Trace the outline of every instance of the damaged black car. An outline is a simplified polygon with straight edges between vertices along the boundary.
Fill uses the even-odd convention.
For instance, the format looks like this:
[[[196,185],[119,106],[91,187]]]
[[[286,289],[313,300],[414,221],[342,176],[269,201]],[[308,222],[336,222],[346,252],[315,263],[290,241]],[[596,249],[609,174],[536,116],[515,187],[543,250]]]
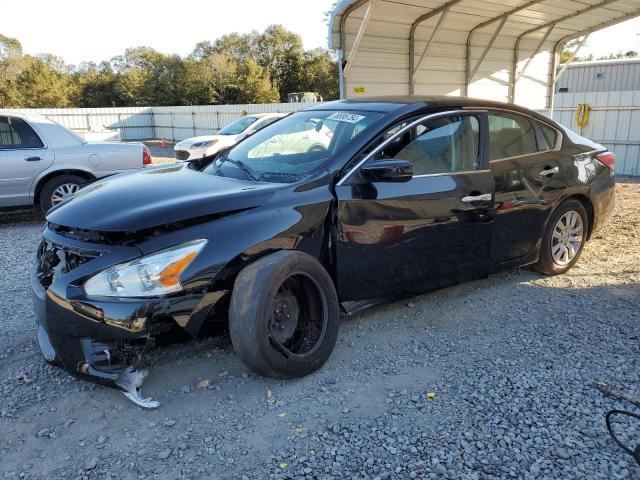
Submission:
[[[94,381],[116,387],[140,406],[155,407],[158,403],[140,395],[145,374],[138,362],[160,334],[176,329],[196,338],[212,323],[227,322],[233,346],[244,363],[259,375],[282,378],[302,377],[320,368],[330,356],[337,339],[340,316],[374,304],[485,277],[498,270],[531,264],[549,276],[564,273],[576,263],[587,240],[609,220],[614,209],[615,156],[605,148],[573,133],[544,116],[516,106],[478,100],[443,97],[389,98],[329,102],[313,106],[277,121],[219,155],[208,165],[174,164],[118,175],[89,185],[48,213],[32,276],[38,340],[44,359]]]

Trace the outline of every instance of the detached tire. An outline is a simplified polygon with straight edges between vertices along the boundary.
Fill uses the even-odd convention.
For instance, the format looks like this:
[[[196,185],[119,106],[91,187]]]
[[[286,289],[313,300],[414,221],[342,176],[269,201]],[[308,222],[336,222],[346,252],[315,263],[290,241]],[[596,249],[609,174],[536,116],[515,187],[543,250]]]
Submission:
[[[63,174],[52,178],[47,181],[40,192],[39,199],[40,206],[44,213],[47,213],[57,201],[61,201],[65,199],[65,194],[70,196],[78,190],[79,190],[86,180],[80,176],[68,174]]]
[[[568,199],[559,205],[549,219],[542,238],[539,262],[534,266],[540,272],[551,276],[563,274],[572,268],[580,257],[584,247],[589,229],[588,216],[582,203],[574,199]]]
[[[237,276],[232,294],[229,312],[229,325],[231,340],[236,351],[247,367],[264,377],[283,378],[303,377],[319,369],[326,362],[334,348],[339,330],[339,305],[333,281],[323,266],[313,257],[305,253],[294,251],[280,251],[267,256],[244,268]]]

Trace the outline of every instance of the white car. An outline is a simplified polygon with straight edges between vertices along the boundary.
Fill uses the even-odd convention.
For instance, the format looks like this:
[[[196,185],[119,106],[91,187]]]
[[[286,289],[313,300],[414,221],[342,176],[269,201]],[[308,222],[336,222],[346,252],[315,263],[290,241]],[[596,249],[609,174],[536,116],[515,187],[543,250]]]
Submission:
[[[128,170],[138,168],[151,164],[152,160],[149,149],[141,143],[123,143],[111,142],[89,143],[62,126],[41,116],[0,112],[0,163],[3,167],[0,171],[0,207],[18,207],[39,204],[45,212],[55,205],[72,196],[87,182]]]
[[[179,142],[174,147],[175,159],[183,161],[188,161],[199,160],[213,156],[223,149],[230,147],[234,145],[243,139],[281,118],[287,115],[286,113],[265,113],[245,116],[236,121],[229,124],[220,130],[214,135],[192,137]]]
[[[308,122],[301,122],[284,134],[276,135],[269,138],[256,146],[248,152],[249,158],[264,158],[271,157],[275,155],[282,155],[295,154],[301,152],[320,152],[325,151],[329,148],[333,135],[333,130],[319,121],[312,121]]]

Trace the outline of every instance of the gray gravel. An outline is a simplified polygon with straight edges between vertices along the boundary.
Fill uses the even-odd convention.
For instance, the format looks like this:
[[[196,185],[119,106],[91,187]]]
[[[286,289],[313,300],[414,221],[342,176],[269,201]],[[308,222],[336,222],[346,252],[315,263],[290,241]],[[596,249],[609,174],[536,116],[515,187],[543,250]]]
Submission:
[[[80,381],[42,362],[35,343],[28,282],[29,263],[35,253],[42,218],[32,215],[12,215],[0,220],[0,375],[0,476],[7,478],[187,478],[395,479],[413,478],[488,479],[639,479],[640,468],[607,437],[603,417],[610,408],[635,409],[586,386],[594,378],[632,394],[640,395],[640,183],[626,182],[619,186],[619,209],[612,227],[589,244],[577,268],[563,277],[547,278],[528,270],[515,271],[364,312],[344,320],[337,349],[325,368],[307,378],[285,382],[255,377],[238,361],[227,338],[211,338],[155,350],[147,360],[153,367],[144,391],[164,404],[155,412],[138,409],[117,392]],[[640,443],[640,424],[625,427]]]

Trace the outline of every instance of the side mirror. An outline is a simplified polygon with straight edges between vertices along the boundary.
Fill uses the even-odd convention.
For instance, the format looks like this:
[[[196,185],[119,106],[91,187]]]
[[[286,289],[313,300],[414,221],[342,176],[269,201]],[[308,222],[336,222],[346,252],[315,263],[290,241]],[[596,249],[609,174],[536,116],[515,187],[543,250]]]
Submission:
[[[384,160],[366,164],[361,170],[362,177],[369,182],[407,182],[411,180],[413,176],[413,163],[407,160]]]

